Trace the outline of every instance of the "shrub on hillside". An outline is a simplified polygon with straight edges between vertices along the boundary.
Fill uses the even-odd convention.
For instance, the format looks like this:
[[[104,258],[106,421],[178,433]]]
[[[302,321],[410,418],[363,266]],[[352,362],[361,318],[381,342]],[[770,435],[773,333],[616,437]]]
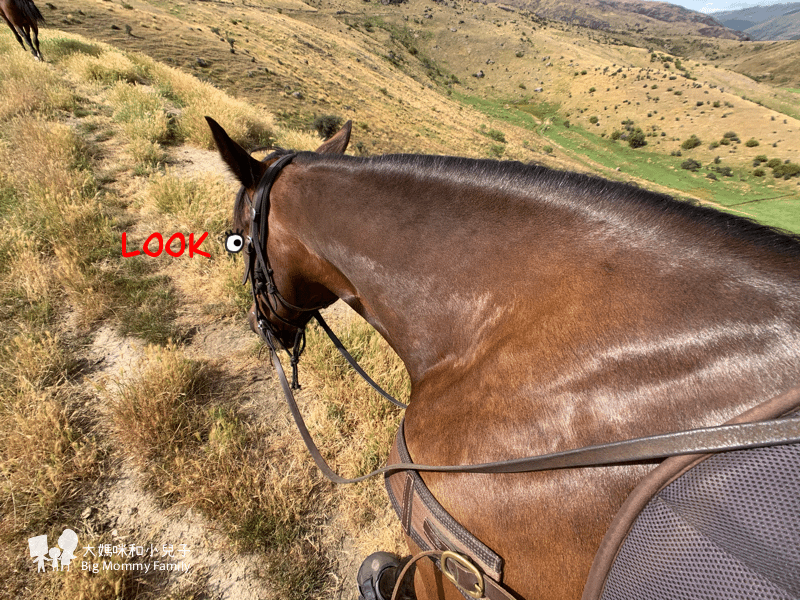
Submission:
[[[729,131],[724,134],[723,138],[729,140],[733,142],[740,142],[740,140],[739,135],[732,131]]]
[[[781,177],[788,180],[789,178],[800,176],[800,164],[786,161],[787,162],[778,166],[773,169],[773,174],[776,178]]]
[[[690,158],[682,162],[681,167],[682,169],[689,170],[695,172],[701,168],[702,164],[695,160]]]
[[[682,142],[681,147],[682,149],[687,150],[694,148],[702,144],[701,140],[693,133],[690,137]]]
[[[637,148],[645,146],[647,143],[645,134],[642,129],[637,127],[628,137],[628,143],[631,148]]]
[[[781,160],[777,158],[774,158],[769,160],[766,164],[767,167],[774,169],[782,164]]]
[[[760,145],[759,141],[754,138],[751,138],[744,144],[748,147],[755,147]]]
[[[337,133],[343,124],[342,118],[334,115],[323,115],[317,117],[313,122],[312,126],[319,134],[323,139],[327,140]]]

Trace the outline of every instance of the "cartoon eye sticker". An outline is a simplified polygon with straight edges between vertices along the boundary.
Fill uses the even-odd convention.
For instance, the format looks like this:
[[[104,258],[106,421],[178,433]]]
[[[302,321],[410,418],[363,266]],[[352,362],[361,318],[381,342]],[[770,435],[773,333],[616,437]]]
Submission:
[[[244,241],[243,232],[239,230],[234,231],[228,230],[225,235],[225,247],[228,253],[233,254],[239,253],[244,247]]]

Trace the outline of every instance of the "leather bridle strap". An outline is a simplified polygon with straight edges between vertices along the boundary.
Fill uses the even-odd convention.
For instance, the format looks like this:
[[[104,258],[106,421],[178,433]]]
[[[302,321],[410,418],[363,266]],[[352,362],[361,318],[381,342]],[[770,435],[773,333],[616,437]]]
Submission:
[[[358,374],[377,392],[386,399],[397,406],[402,409],[406,409],[407,405],[394,398],[384,390],[368,375],[347,350],[339,339],[325,321],[319,311],[316,311],[313,316],[314,318],[345,359]]]
[[[646,462],[680,455],[713,453],[787,444],[800,443],[800,417],[789,417],[758,422],[723,425],[636,438],[536,456],[472,465],[424,465],[413,463],[402,463],[385,466],[360,477],[344,478],[331,469],[320,452],[306,426],[276,352],[271,348],[272,361],[282,386],[287,403],[303,440],[319,469],[334,483],[357,483],[378,475],[407,470],[433,472],[479,473],[488,474],[533,472],[558,469],[614,465]],[[800,395],[800,388],[794,388],[790,393]]]
[[[318,310],[325,306],[306,308],[297,306],[287,301],[277,288],[267,252],[268,222],[271,189],[282,169],[295,159],[297,153],[289,153],[280,157],[269,166],[259,182],[253,198],[250,216],[249,261],[243,283],[250,279],[255,308],[255,315],[260,335],[271,349],[281,346],[276,332],[261,309],[260,297],[268,312],[280,322],[297,330],[294,343],[291,350],[284,348],[290,356],[293,371],[291,389],[299,389],[297,368],[300,356],[305,346],[305,325],[298,325],[289,321],[277,313],[278,303],[290,310],[300,313],[311,313],[345,359],[368,384],[383,397],[404,410],[408,406],[397,400],[374,382],[371,378],[357,363],[325,321]]]

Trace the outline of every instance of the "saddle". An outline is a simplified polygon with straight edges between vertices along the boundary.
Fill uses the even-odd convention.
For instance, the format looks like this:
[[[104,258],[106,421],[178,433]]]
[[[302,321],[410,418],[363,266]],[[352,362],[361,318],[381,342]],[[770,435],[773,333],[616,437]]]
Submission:
[[[769,600],[787,600],[800,597],[800,493],[800,444],[793,443],[713,454],[676,456],[663,461],[638,484],[616,515],[597,552],[585,585],[582,600],[700,599],[761,598]],[[390,473],[385,479],[388,495],[406,533],[466,598],[515,599],[514,593],[503,585],[503,558],[465,529],[435,499],[417,472],[408,470]],[[798,394],[782,394],[740,415],[730,423],[746,423],[789,416],[800,410]],[[387,464],[412,463],[400,424]]]

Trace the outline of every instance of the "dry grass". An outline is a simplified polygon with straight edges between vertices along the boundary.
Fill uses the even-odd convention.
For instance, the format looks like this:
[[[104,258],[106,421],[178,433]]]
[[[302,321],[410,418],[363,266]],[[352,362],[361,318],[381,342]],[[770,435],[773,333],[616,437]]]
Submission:
[[[176,129],[182,138],[197,146],[210,149],[215,147],[208,127],[204,117],[209,114],[222,123],[231,136],[246,147],[252,147],[269,144],[272,140],[274,124],[271,115],[259,111],[247,103],[232,98],[210,84],[198,81],[193,77],[177,70],[157,64],[154,68],[154,83],[167,95],[176,99],[182,108]]]
[[[182,348],[171,346],[166,348],[150,347],[141,375],[111,391],[113,432],[132,451],[126,454],[147,476],[149,484],[171,505],[188,505],[200,510],[227,530],[238,549],[265,552],[270,576],[282,598],[318,598],[324,588],[330,557],[312,541],[319,540],[324,511],[330,496],[309,465],[298,459],[300,449],[293,435],[274,431],[269,425],[247,422],[238,411],[235,390],[242,382],[229,379],[213,364],[185,359]]]
[[[61,338],[41,325],[20,324],[18,333],[0,347],[0,439],[0,472],[2,476],[0,499],[0,558],[5,566],[15,565],[14,571],[0,570],[0,588],[12,593],[26,587],[27,576],[15,576],[13,571],[25,573],[30,568],[21,561],[27,554],[25,539],[33,532],[46,531],[70,512],[85,491],[86,484],[98,476],[103,464],[102,450],[76,415],[75,406],[82,401],[81,392],[69,383],[75,365],[75,358]],[[34,594],[43,596],[40,582],[32,582]]]
[[[128,150],[135,163],[153,167],[166,160],[166,153],[160,145],[172,138],[172,133],[166,111],[166,106],[163,98],[148,89],[120,81],[110,90],[109,98],[114,109],[113,118],[120,123],[128,141]]]
[[[91,81],[108,86],[121,82],[125,82],[131,84],[144,82],[147,74],[141,64],[136,64],[123,54],[110,48],[99,50],[97,46],[91,46],[77,47],[73,44],[67,44],[67,50],[63,52],[63,62],[66,69],[87,81]],[[61,53],[57,53],[55,58],[59,59]]]
[[[70,110],[75,104],[75,100],[72,92],[62,79],[50,71],[44,63],[31,63],[30,56],[20,53],[6,54],[0,68],[0,121],[5,121],[15,116],[29,113],[52,114],[58,110]]]
[[[204,146],[207,125],[199,120],[209,107],[222,114],[222,120],[245,144],[277,139],[283,145],[308,150],[320,145],[318,136],[273,126],[270,117],[170,68],[78,39],[57,38],[49,44],[55,65],[46,75],[83,100],[74,106],[45,99],[21,111],[9,111],[0,122],[1,157],[9,167],[0,174],[0,289],[4,330],[0,335],[0,440],[2,559],[16,568],[0,574],[3,586],[12,596],[53,598],[66,595],[89,599],[149,597],[135,576],[104,572],[93,576],[78,571],[35,580],[26,561],[25,537],[31,529],[50,534],[65,522],[75,522],[88,501],[85,487],[109,467],[108,457],[136,465],[165,504],[197,507],[230,535],[233,547],[263,553],[275,594],[288,598],[321,598],[329,588],[334,561],[330,544],[331,514],[338,510],[338,492],[320,480],[292,429],[277,428],[242,412],[241,381],[226,372],[227,366],[187,358],[187,349],[173,342],[184,337],[177,320],[179,309],[214,316],[240,316],[249,302],[247,290],[240,285],[241,266],[227,256],[216,238],[227,226],[234,188],[217,176],[182,177],[158,164],[178,138]],[[77,338],[105,319],[122,332],[160,345],[150,346],[137,377],[99,391],[79,386],[85,341]],[[122,228],[131,231],[129,246],[145,231],[210,232],[203,248],[212,258],[184,262],[145,258],[119,259]],[[135,178],[142,159],[136,144],[150,144],[159,154],[146,178],[138,178],[139,198],[121,201],[95,169],[111,147],[123,162],[113,166],[114,177]],[[107,146],[99,148],[96,113],[105,109],[86,101],[85,94],[98,98],[113,114]],[[107,414],[90,407],[107,398],[110,404]],[[71,110],[70,125],[58,122],[62,110]],[[11,86],[22,70],[2,83]],[[68,72],[74,83],[63,83]]]

